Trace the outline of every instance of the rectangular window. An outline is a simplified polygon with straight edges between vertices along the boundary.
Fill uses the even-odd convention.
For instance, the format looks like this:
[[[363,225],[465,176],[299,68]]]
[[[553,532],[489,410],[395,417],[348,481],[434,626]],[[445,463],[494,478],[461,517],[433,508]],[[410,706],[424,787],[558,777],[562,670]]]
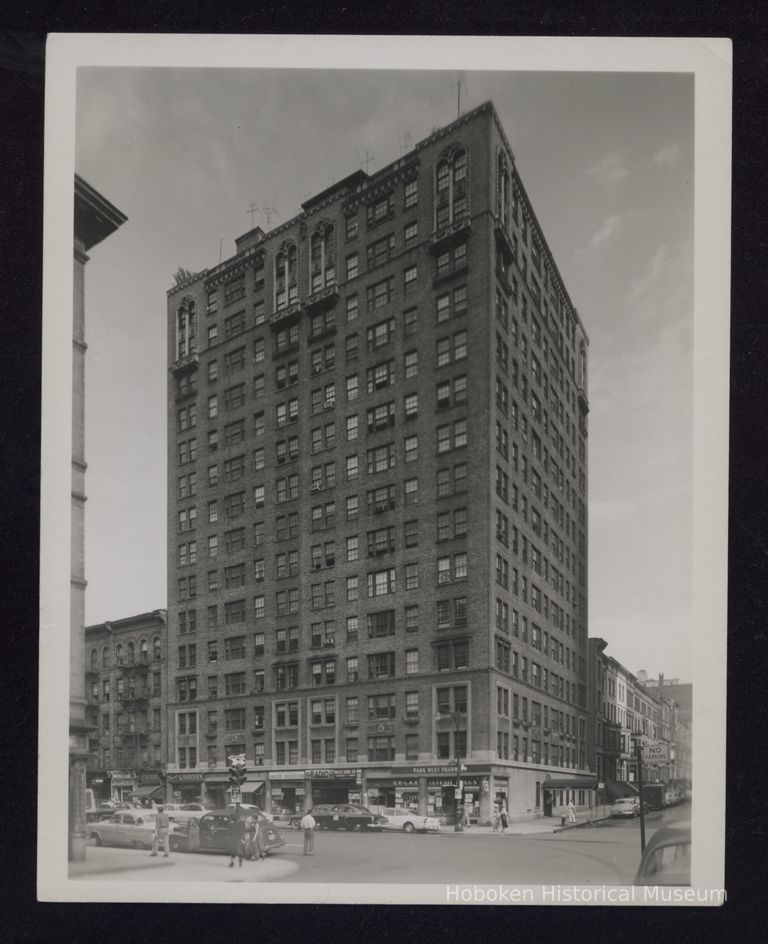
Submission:
[[[389,568],[389,569],[367,574],[368,594],[369,598],[380,596],[395,592],[395,568]]]
[[[416,289],[418,281],[418,272],[417,265],[414,264],[405,268],[403,272],[403,289],[405,296],[411,293]]]

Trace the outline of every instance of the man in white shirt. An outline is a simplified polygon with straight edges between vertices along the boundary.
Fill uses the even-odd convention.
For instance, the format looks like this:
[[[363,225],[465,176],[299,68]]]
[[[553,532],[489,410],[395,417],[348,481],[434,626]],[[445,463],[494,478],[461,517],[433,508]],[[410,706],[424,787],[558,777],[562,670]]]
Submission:
[[[301,821],[301,827],[304,833],[304,855],[314,855],[314,832],[316,825],[316,821],[309,811],[303,817]]]

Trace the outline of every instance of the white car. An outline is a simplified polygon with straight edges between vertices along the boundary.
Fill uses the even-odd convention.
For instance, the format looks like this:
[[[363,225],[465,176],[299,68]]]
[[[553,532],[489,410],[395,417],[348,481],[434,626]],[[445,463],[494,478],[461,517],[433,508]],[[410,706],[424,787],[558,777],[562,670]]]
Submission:
[[[387,830],[401,830],[408,833],[419,832],[431,832],[440,831],[440,822],[433,817],[425,817],[413,811],[403,808],[391,808],[381,807],[378,812],[387,818]]]
[[[239,803],[239,809],[247,811],[262,817],[267,820],[267,822],[272,823],[274,819],[273,815],[265,812],[259,806],[245,803]],[[226,806],[226,810],[234,810],[235,805],[231,803]]]
[[[96,845],[113,845],[128,846],[138,849],[146,849],[151,847],[154,833],[157,814],[151,811],[133,810],[123,810],[113,814],[111,818],[107,820],[86,824],[87,838],[92,838]]]
[[[161,804],[168,815],[170,820],[181,825],[187,824],[191,818],[199,819],[207,810],[202,804],[196,803],[169,803],[167,804]]]
[[[614,801],[610,809],[610,815],[613,817],[637,817],[640,812],[640,807],[639,800],[635,797],[621,797]]]

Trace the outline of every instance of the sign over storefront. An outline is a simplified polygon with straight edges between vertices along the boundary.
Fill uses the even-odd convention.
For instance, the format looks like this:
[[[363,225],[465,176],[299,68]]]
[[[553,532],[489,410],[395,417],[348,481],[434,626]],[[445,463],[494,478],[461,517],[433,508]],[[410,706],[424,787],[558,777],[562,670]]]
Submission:
[[[361,768],[337,768],[333,769],[327,768],[320,769],[311,769],[307,771],[307,776],[311,779],[353,779],[357,782],[361,781]]]

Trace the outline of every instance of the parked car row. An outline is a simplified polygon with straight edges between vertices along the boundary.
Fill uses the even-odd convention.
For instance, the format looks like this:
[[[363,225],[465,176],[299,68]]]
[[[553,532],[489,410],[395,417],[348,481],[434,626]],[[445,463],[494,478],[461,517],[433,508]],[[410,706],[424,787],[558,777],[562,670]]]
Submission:
[[[184,822],[172,821],[169,833],[169,847],[174,852],[230,852],[232,823],[234,819],[234,809],[218,811],[196,811],[177,810],[173,812],[193,812]],[[97,845],[127,846],[137,849],[147,849],[151,847],[155,830],[157,813],[153,811],[137,809],[129,809],[116,812],[107,820],[86,824],[87,836]],[[285,841],[265,817],[257,815],[263,838],[266,853],[284,845]],[[238,818],[244,820],[250,815],[256,815],[252,810],[242,809]]]
[[[440,822],[433,817],[425,817],[404,808],[388,807],[380,807],[378,814],[367,807],[345,804],[319,805],[313,808],[311,812],[318,829],[357,831],[366,831],[401,830],[408,833],[417,832],[440,831]],[[292,829],[299,829],[304,813],[297,813],[289,817],[288,824]]]

